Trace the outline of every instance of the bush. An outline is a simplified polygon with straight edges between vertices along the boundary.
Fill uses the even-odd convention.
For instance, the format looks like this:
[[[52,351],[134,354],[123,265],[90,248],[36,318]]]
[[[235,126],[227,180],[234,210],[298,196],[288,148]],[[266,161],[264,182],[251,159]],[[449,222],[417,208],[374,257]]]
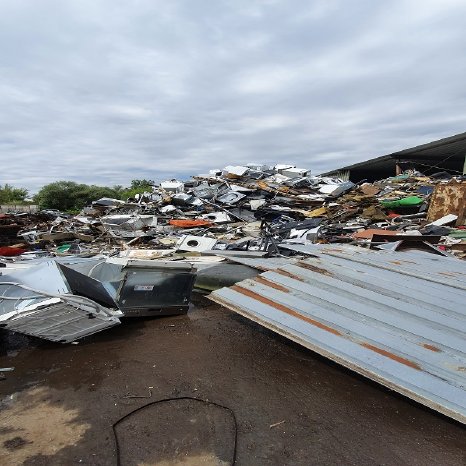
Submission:
[[[119,197],[119,193],[115,189],[108,187],[104,187],[93,185],[80,184],[70,181],[58,181],[44,186],[40,190],[35,197],[35,201],[37,202],[41,209],[57,209],[61,211],[76,211],[81,209],[85,206],[98,199],[104,197],[110,197],[112,198]]]
[[[21,188],[16,188],[6,183],[3,187],[0,187],[0,204],[7,204],[24,203],[26,196],[27,198],[28,190]]]

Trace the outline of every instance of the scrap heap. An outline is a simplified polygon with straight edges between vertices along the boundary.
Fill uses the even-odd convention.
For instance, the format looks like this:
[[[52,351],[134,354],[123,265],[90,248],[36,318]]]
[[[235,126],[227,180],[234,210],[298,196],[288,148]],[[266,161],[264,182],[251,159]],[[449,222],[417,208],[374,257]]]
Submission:
[[[464,380],[466,315],[463,308],[466,295],[466,263],[458,258],[466,258],[465,200],[466,179],[442,173],[428,177],[413,171],[372,183],[351,181],[312,175],[308,170],[289,165],[268,166],[253,164],[216,169],[187,181],[168,180],[131,200],[99,199],[74,217],[53,210],[32,215],[11,213],[0,217],[0,289],[0,328],[65,344],[122,323],[119,318],[187,313],[192,289],[209,293],[209,298],[261,325],[367,377],[465,424],[466,418]]]
[[[194,177],[187,181],[169,180],[126,202],[114,199],[99,199],[74,218],[53,210],[36,215],[25,214],[4,216],[0,219],[1,255],[6,256],[28,252],[25,256],[58,255],[91,256],[101,254],[144,259],[153,259],[212,250],[240,250],[278,252],[278,245],[283,242],[305,243],[350,243],[364,246],[402,248],[412,245],[440,253],[449,253],[464,258],[466,254],[465,205],[466,181],[462,178],[441,174],[437,177],[428,177],[413,171],[372,183],[361,182],[357,184],[339,179],[311,175],[310,171],[290,165],[267,166],[256,164],[230,166]]]

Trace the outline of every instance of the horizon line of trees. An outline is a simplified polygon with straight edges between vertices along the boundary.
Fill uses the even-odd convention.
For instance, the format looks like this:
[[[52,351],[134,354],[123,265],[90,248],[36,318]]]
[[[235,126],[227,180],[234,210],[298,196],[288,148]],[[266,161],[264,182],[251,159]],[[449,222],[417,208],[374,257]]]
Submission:
[[[140,194],[146,191],[150,191],[153,184],[155,184],[153,180],[139,179],[131,180],[131,185],[127,187],[116,185],[111,187],[85,184],[65,180],[53,182],[43,186],[30,200],[28,197],[28,190],[24,188],[17,188],[7,183],[0,187],[0,204],[27,204],[34,203],[38,205],[40,209],[55,209],[66,212],[77,212],[90,203],[103,197],[108,197],[123,200],[135,197],[136,194]]]

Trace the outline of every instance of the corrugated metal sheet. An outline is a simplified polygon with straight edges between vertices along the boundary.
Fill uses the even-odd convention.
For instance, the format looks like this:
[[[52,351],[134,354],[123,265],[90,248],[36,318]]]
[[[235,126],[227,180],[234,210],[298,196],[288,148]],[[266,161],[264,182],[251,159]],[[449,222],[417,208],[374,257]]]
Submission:
[[[443,257],[423,251],[405,251],[401,252],[386,250],[369,250],[357,246],[339,245],[329,245],[311,244],[309,245],[280,245],[292,250],[309,255],[313,255],[337,263],[348,260],[366,265],[375,265],[380,268],[438,283],[442,283],[448,286],[466,290],[466,263],[453,257]]]
[[[269,257],[271,258],[264,257],[250,258],[252,257],[231,256],[233,255],[225,256],[221,255],[223,254],[217,254],[221,257],[226,257],[229,261],[245,265],[262,271],[266,271],[275,269],[284,266],[293,262],[293,258],[275,257]]]
[[[361,374],[466,424],[466,293],[465,288],[466,264],[458,260],[412,253],[393,253],[386,251],[374,251],[352,248],[327,246],[325,252],[315,247],[319,258],[311,258],[264,273],[254,279],[248,279],[233,286],[215,291],[210,295],[211,299]]]
[[[95,333],[102,330],[119,324],[123,315],[119,310],[106,308],[87,298],[79,296],[71,295],[68,287],[55,260],[31,260],[24,264],[18,263],[2,269],[0,277],[0,327],[13,331],[54,341],[66,343]],[[67,263],[87,264],[83,259],[68,259]],[[88,259],[91,266],[100,262]]]
[[[56,299],[50,299],[34,306],[29,310],[15,313],[8,319],[0,321],[1,326],[9,330],[61,343],[68,343],[80,338],[88,336],[119,324],[119,319],[100,306],[90,304],[83,299],[78,298],[73,302]]]

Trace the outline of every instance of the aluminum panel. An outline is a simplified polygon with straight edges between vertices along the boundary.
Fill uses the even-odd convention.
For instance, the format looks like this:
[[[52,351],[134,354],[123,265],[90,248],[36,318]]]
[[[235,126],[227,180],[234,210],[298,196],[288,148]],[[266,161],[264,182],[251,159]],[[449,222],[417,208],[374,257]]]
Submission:
[[[466,264],[458,260],[436,256],[434,262],[428,257],[414,253],[391,253],[344,247],[313,247],[309,249],[319,257],[308,258],[264,273],[254,279],[248,279],[233,286],[215,291],[210,295],[211,299],[361,374],[466,424],[466,308],[466,292],[461,283],[466,274]],[[452,277],[441,274],[445,270],[454,270]],[[423,277],[423,268],[427,269],[428,279]],[[402,263],[399,267],[394,261]],[[300,246],[295,249],[308,248]]]
[[[374,250],[348,245],[323,245],[317,244],[303,245],[281,244],[282,247],[309,255],[314,255],[320,257],[324,254],[330,256],[346,259],[369,266],[373,266],[429,281],[444,284],[448,286],[466,290],[466,268],[464,262],[453,257],[444,257],[421,251],[407,251],[401,252],[386,250]]]
[[[38,304],[17,312],[0,322],[1,326],[9,330],[61,343],[68,343],[80,338],[96,333],[104,329],[120,324],[119,318],[122,314],[118,311],[112,312],[83,300],[81,303],[79,297],[71,302],[56,298],[43,301]]]
[[[278,257],[245,257],[241,256],[225,255],[222,253],[216,253],[217,256],[225,258],[232,262],[242,264],[262,271],[266,271],[275,269],[286,265],[294,261],[293,259]]]

